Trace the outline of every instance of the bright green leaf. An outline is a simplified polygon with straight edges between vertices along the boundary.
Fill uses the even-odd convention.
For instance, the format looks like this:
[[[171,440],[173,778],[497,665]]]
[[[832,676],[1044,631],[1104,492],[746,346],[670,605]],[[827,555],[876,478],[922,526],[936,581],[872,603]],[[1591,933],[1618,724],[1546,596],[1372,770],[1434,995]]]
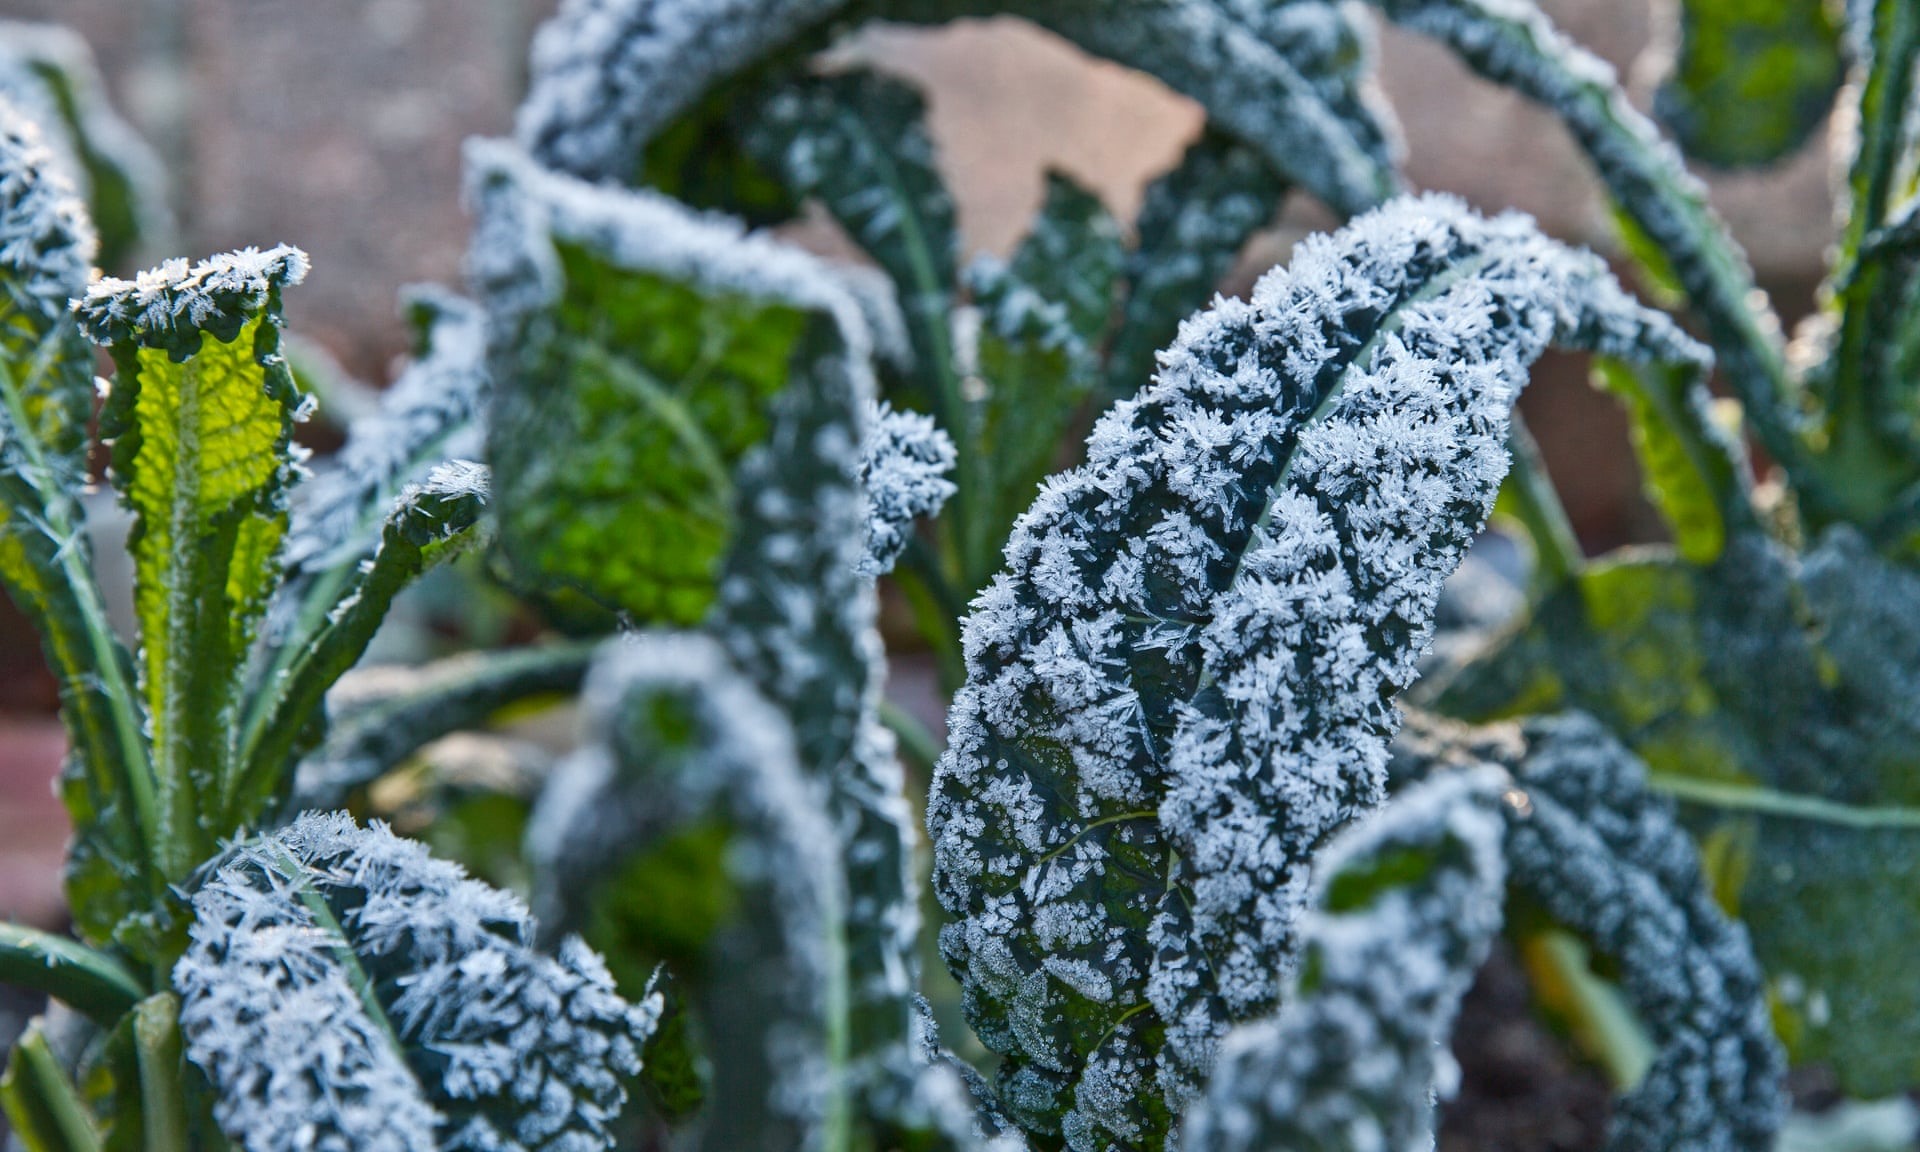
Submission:
[[[215,839],[233,830],[220,821],[238,766],[236,741],[248,654],[280,574],[277,552],[287,523],[287,491],[295,478],[290,435],[304,403],[278,350],[281,289],[303,278],[308,261],[296,248],[222,254],[191,268],[178,260],[132,281],[99,280],[75,308],[89,335],[112,351],[118,372],[101,419],[102,436],[113,445],[112,476],[134,518],[135,610],[140,629],[140,689],[148,712],[164,873],[178,881],[211,850]]]
[[[1819,0],[1678,0],[1680,40],[1673,73],[1665,79],[1656,99],[1656,112],[1689,155],[1725,169],[1768,164],[1795,150],[1826,121],[1843,78],[1839,23],[1833,5]]]

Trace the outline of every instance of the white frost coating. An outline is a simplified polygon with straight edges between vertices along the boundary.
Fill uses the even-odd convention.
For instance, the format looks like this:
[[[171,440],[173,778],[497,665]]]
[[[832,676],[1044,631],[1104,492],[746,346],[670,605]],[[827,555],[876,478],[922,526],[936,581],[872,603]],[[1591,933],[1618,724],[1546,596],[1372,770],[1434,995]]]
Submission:
[[[412,310],[425,311],[423,354],[412,361],[380,399],[378,414],[354,423],[339,454],[294,492],[288,538],[282,555],[294,580],[304,571],[349,562],[373,546],[379,520],[405,485],[421,478],[423,471],[453,457],[479,457],[484,445],[483,419],[488,398],[484,316],[474,304],[442,289],[417,289],[409,303]]]
[[[493,317],[521,317],[549,304],[560,287],[553,239],[585,244],[609,263],[687,282],[705,290],[783,301],[831,314],[854,359],[868,362],[875,349],[866,311],[836,271],[823,261],[767,235],[747,233],[739,222],[721,214],[699,213],[654,192],[597,186],[543,168],[506,141],[475,139],[466,143],[466,199],[477,222],[468,255],[467,275]]]
[[[211,332],[225,339],[267,308],[270,297],[280,288],[301,283],[310,267],[307,255],[299,248],[281,245],[265,251],[252,247],[213,256],[192,266],[183,258],[168,261],[129,280],[103,276],[89,286],[84,296],[73,301],[73,310],[89,337],[101,345],[133,340],[148,347],[196,351],[202,332]]]
[[[0,275],[17,288],[14,305],[39,310],[38,324],[44,327],[63,311],[67,300],[85,290],[97,243],[85,209],[69,181],[55,169],[53,156],[39,127],[16,105],[0,95]]]
[[[1410,788],[1375,815],[1335,839],[1316,860],[1315,900],[1301,922],[1303,964],[1276,1017],[1239,1026],[1227,1035],[1205,1096],[1190,1113],[1179,1143],[1181,1152],[1264,1152],[1269,1149],[1343,1149],[1406,1152],[1431,1148],[1433,1099],[1447,1096],[1458,1074],[1446,1046],[1459,1005],[1501,924],[1505,871],[1500,797],[1511,785],[1505,772],[1484,767],[1439,776]],[[1366,887],[1363,903],[1349,909],[1329,899],[1343,882]],[[1390,874],[1409,852],[1426,866],[1411,880]],[[1383,879],[1368,876],[1371,869],[1389,870]]]
[[[538,871],[540,908],[550,924],[581,922],[597,896],[596,888],[625,862],[718,820],[728,828],[723,860],[738,905],[710,942],[698,998],[715,1074],[697,1145],[705,1149],[822,1147],[844,1086],[830,1021],[846,1009],[845,957],[838,943],[843,895],[835,832],[829,824],[819,791],[800,772],[790,725],[741,673],[718,642],[703,636],[649,634],[610,643],[596,663],[584,688],[585,728],[582,748],[556,771],[540,800],[527,833],[528,855]]]
[[[540,28],[533,41],[530,90],[518,114],[517,138],[546,166],[592,180],[626,180],[635,175],[644,144],[717,83],[846,6],[847,0],[566,0],[555,17]]]
[[[234,847],[195,893],[192,944],[174,970],[188,1057],[206,1072],[219,1093],[214,1110],[223,1130],[250,1152],[292,1152],[305,1149],[506,1152],[610,1147],[610,1126],[625,1099],[619,1078],[639,1071],[639,1046],[656,1025],[660,1004],[627,1005],[615,993],[603,962],[575,938],[566,940],[552,958],[531,950],[532,920],[516,898],[478,882],[379,825],[360,829],[347,814],[308,814],[273,836]]]
[[[859,569],[867,576],[890,572],[910,541],[915,519],[934,516],[957,489],[946,477],[956,462],[956,449],[947,434],[926,414],[894,410],[883,402],[877,406],[868,425],[860,475],[868,498],[867,529],[867,553]]]
[[[1398,720],[1389,698],[1415,678],[1441,584],[1485,518],[1505,469],[1506,413],[1532,362],[1552,339],[1625,357],[1705,357],[1668,319],[1637,307],[1595,259],[1544,240],[1523,217],[1482,220],[1448,198],[1403,200],[1298,248],[1292,267],[1267,274],[1248,303],[1228,300],[1184,325],[1154,384],[1101,419],[1089,440],[1087,465],[1050,480],[1011,534],[1006,570],[979,597],[962,633],[970,679],[956,699],[929,812],[938,895],[958,920],[942,932],[943,953],[967,990],[969,1018],[988,1046],[1009,1056],[1001,1081],[1010,1109],[1025,1126],[1060,1125],[1076,1150],[1157,1140],[1141,1100],[1157,1092],[1177,1111],[1210,1069],[1215,1041],[1230,1023],[1270,1012],[1293,956],[1311,852],[1351,817],[1378,802],[1388,739]],[[1111,976],[1114,996],[1102,1003],[1058,977],[1054,959],[1082,959]]]
[[[1618,965],[1618,983],[1656,1048],[1652,1067],[1616,1105],[1607,1142],[1608,1152],[1651,1152],[1679,1148],[1709,1152],[1764,1152],[1772,1147],[1785,1111],[1783,1054],[1772,1028],[1765,983],[1744,928],[1723,915],[1706,883],[1692,838],[1676,819],[1672,802],[1648,790],[1644,765],[1589,716],[1572,714],[1527,722],[1522,728],[1528,748],[1516,774],[1530,801],[1530,814],[1512,819],[1508,841],[1512,878],[1554,918]]]

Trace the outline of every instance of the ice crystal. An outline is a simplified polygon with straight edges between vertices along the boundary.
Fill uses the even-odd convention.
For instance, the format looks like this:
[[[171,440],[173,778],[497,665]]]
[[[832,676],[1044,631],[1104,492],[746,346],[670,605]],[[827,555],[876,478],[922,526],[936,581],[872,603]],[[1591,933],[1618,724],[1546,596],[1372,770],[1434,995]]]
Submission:
[[[204,333],[224,342],[233,340],[246,323],[268,310],[280,289],[303,281],[310,265],[304,251],[282,244],[266,251],[251,247],[217,255],[190,266],[185,259],[172,259],[132,280],[103,277],[90,284],[84,296],[73,301],[73,309],[86,333],[98,344],[130,344],[162,350],[182,360],[198,351]]]
[[[1504,472],[1507,411],[1532,362],[1553,339],[1626,357],[1705,358],[1666,318],[1635,306],[1594,258],[1545,241],[1523,217],[1479,218],[1448,198],[1402,200],[1298,249],[1292,267],[1267,274],[1247,302],[1228,300],[1184,325],[1154,384],[1101,419],[1088,442],[1088,464],[1050,480],[1010,537],[1006,570],[978,597],[963,633],[969,679],[955,701],[929,812],[938,895],[957,919],[942,932],[942,950],[966,991],[969,1018],[988,1046],[1008,1056],[1001,1086],[1023,1125],[1063,1129],[1076,1150],[1156,1142],[1155,1093],[1176,1111],[1195,1092],[1226,1026],[1270,1012],[1294,953],[1311,852],[1351,817],[1379,802],[1395,692],[1409,684],[1430,637],[1438,589],[1485,518]],[[1106,975],[1110,994],[1074,977],[1075,960]]]
[[[1301,926],[1304,962],[1276,1017],[1237,1027],[1227,1035],[1205,1097],[1191,1113],[1180,1140],[1181,1152],[1258,1152],[1265,1149],[1411,1149],[1432,1147],[1432,1100],[1449,1095],[1458,1075],[1446,1047],[1458,1006],[1502,922],[1505,868],[1500,797],[1511,787],[1506,772],[1482,767],[1438,776],[1399,795],[1381,812],[1334,840],[1316,862],[1316,897]]]
[[[867,553],[860,569],[871,576],[890,572],[910,540],[914,520],[934,516],[956,488],[946,477],[957,459],[953,443],[928,415],[906,411],[896,411],[882,402],[869,420],[861,470],[868,502]]]
[[[616,995],[602,960],[576,939],[565,940],[552,957],[532,950],[533,921],[518,899],[480,883],[380,825],[361,829],[346,814],[307,814],[273,836],[237,845],[209,868],[193,899],[192,944],[173,972],[188,1055],[216,1088],[215,1119],[248,1152],[292,1152],[296,1149],[469,1152],[584,1152],[611,1146],[610,1126],[625,1099],[621,1078],[639,1071],[639,1048],[653,1028],[658,1004],[628,1005]]]

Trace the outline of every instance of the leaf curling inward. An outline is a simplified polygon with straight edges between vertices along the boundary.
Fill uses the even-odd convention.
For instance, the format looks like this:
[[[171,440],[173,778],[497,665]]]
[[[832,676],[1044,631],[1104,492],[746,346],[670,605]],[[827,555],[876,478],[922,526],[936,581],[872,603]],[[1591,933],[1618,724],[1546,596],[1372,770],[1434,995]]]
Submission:
[[[1394,693],[1413,679],[1440,585],[1487,514],[1505,466],[1505,415],[1530,363],[1552,340],[1629,357],[1702,360],[1706,354],[1667,319],[1633,304],[1595,259],[1546,241],[1521,217],[1483,220],[1444,196],[1402,200],[1298,249],[1293,266],[1264,277],[1249,302],[1225,301],[1184,325],[1155,382],[1095,426],[1086,465],[1051,479],[1013,533],[1006,570],[980,595],[964,631],[969,680],[955,701],[929,815],[937,893],[956,920],[942,932],[942,952],[964,986],[970,1023],[1002,1055],[1001,1094],[1013,1116],[1032,1131],[1062,1134],[1072,1148],[1157,1147],[1211,1063],[1216,1040],[1229,1024],[1270,1012],[1291,959],[1311,852],[1350,817],[1378,802]]]

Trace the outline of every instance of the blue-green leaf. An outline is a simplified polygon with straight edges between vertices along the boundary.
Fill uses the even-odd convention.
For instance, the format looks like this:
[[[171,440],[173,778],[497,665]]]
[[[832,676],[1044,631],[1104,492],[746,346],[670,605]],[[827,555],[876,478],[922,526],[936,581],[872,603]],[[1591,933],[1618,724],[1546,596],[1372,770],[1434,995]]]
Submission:
[[[1248,302],[1224,301],[1184,327],[1154,383],[1096,425],[1085,466],[1050,480],[1008,543],[1008,567],[978,599],[965,631],[969,678],[955,703],[930,809],[937,893],[956,919],[942,933],[943,954],[965,989],[969,1021],[1002,1063],[1002,1100],[1022,1126],[1091,1150],[1115,1141],[1159,1148],[1229,1025],[1271,1012],[1298,944],[1294,924],[1312,850],[1353,815],[1378,802],[1394,691],[1413,681],[1440,584],[1486,516],[1505,466],[1506,413],[1531,361],[1554,339],[1633,357],[1701,355],[1667,319],[1634,306],[1594,259],[1550,244],[1518,217],[1484,221],[1443,197],[1400,202],[1298,250],[1293,268],[1268,274]]]
[[[658,1004],[629,1005],[616,995],[603,961],[574,937],[549,956],[533,950],[534,922],[518,899],[476,881],[379,825],[367,830],[342,814],[308,814],[273,836],[236,845],[207,868],[193,897],[192,945],[173,971],[188,1058],[213,1082],[220,1128],[245,1152],[286,1152],[319,1147],[425,1152],[466,1148],[521,1152],[559,1147],[610,1149],[610,1128],[626,1098],[621,1079],[639,1071],[639,1048],[653,1028]]]

